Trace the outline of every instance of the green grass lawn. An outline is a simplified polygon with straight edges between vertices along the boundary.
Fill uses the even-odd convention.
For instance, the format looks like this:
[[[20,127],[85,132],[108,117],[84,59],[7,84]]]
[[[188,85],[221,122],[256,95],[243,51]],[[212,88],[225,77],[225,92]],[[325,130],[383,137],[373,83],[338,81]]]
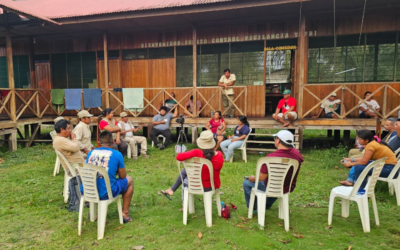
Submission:
[[[172,164],[173,146],[169,146],[165,151],[151,148],[148,153],[152,159],[139,158],[138,162],[126,158],[127,171],[134,179],[135,191],[130,210],[134,223],[119,225],[116,203],[109,206],[104,240],[97,241],[97,223],[90,222],[87,218],[88,208],[85,209],[82,237],[77,235],[78,213],[71,213],[66,210],[62,195],[63,179],[63,169],[55,178],[53,174],[55,155],[51,145],[37,145],[27,149],[20,148],[14,153],[4,153],[0,156],[6,161],[0,167],[0,249],[14,248],[63,249],[132,249],[136,246],[144,246],[148,249],[332,249],[375,249],[400,249],[400,216],[395,197],[388,195],[387,183],[378,183],[376,192],[381,226],[375,226],[372,209],[370,210],[371,220],[371,233],[363,233],[360,217],[355,203],[351,204],[350,217],[346,219],[340,216],[340,201],[336,200],[332,228],[327,225],[328,201],[330,190],[338,185],[337,181],[346,178],[348,171],[337,162],[348,153],[342,147],[325,150],[308,149],[303,152],[305,161],[299,174],[297,187],[290,197],[290,231],[286,232],[283,227],[283,221],[278,218],[278,208],[276,203],[271,209],[266,211],[266,225],[263,231],[259,229],[256,215],[251,219],[247,219],[247,210],[243,195],[242,186],[243,176],[255,174],[255,163],[261,155],[257,154],[249,155],[247,165],[242,161],[238,151],[234,163],[226,163],[221,172],[222,192],[221,200],[231,202],[239,208],[232,212],[229,220],[217,217],[216,207],[213,203],[213,224],[211,228],[206,227],[202,200],[199,196],[195,201],[196,213],[188,216],[188,225],[183,225],[182,221],[180,188],[171,201],[157,194],[157,190],[169,188],[178,174],[176,163]],[[202,231],[202,238],[197,237]]]

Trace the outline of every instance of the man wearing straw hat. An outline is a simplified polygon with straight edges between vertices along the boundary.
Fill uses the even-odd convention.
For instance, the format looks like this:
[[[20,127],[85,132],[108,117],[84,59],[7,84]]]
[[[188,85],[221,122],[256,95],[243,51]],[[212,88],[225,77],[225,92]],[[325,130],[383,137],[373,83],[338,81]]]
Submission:
[[[92,133],[89,127],[89,125],[91,122],[91,117],[94,116],[87,111],[85,110],[81,110],[77,115],[80,120],[79,124],[73,129],[71,137],[73,138],[73,141],[78,143],[80,149],[84,155],[85,159],[89,152],[95,148],[91,143],[91,139]]]
[[[134,125],[130,122],[128,118],[128,114],[125,112],[121,112],[120,115],[121,119],[118,124],[118,125],[121,129],[120,136],[121,134],[121,139],[122,139],[129,144],[132,152],[132,159],[136,160],[138,159],[136,143],[140,144],[141,146],[141,152],[140,150],[141,155],[145,158],[150,158],[150,156],[146,154],[147,150],[147,141],[145,137],[141,136],[136,136],[133,134],[142,128],[139,127],[135,129]]]

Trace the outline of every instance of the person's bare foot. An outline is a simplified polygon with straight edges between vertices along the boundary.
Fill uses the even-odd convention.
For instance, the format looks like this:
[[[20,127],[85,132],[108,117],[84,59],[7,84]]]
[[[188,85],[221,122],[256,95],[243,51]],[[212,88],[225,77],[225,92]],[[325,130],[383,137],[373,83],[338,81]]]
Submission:
[[[288,123],[285,123],[284,122],[283,127],[287,127],[291,124]]]
[[[170,188],[166,190],[161,190],[161,192],[165,193],[171,196],[175,195],[174,194],[174,191]]]
[[[179,211],[183,212],[184,208],[183,210],[183,207],[179,209]]]
[[[346,186],[355,186],[353,185],[355,184],[350,182],[346,180],[344,181],[338,181],[341,185]]]
[[[123,212],[122,212],[124,225],[126,223],[132,222],[132,218],[128,215],[130,214],[127,214]]]
[[[294,127],[292,126],[294,125],[290,124],[286,127]]]

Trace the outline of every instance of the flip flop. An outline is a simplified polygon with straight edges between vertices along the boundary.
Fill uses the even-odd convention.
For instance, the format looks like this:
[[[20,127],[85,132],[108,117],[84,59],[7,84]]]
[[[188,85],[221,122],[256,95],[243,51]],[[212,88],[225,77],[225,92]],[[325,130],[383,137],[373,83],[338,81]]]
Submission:
[[[132,222],[132,218],[130,216],[127,220],[124,216],[123,219],[123,223],[125,224],[131,222]]]
[[[165,193],[165,191],[163,190],[160,191],[161,195],[162,195],[171,201],[173,200],[171,199],[169,194]]]

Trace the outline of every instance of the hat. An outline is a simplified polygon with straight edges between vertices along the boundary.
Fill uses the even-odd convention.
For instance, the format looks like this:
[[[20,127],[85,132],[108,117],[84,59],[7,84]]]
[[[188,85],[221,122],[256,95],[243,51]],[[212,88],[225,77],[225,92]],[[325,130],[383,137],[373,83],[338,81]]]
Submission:
[[[272,136],[276,137],[275,136],[279,138],[282,142],[291,146],[294,148],[294,143],[293,145],[294,140],[294,136],[293,135],[290,131],[286,130],[282,130]]]
[[[125,112],[121,112],[120,115],[121,118],[128,116],[129,115]]]
[[[61,120],[64,120],[64,117],[60,117],[62,116],[58,117],[54,120],[54,123],[56,123]]]
[[[285,89],[283,93],[284,95],[289,94],[291,94],[291,90],[287,89]]]
[[[81,111],[77,114],[79,118],[90,117],[94,116],[91,114],[86,110],[83,110]]]
[[[199,148],[204,149],[210,149],[214,148],[216,144],[214,138],[213,134],[210,129],[205,131],[201,132],[200,136],[197,140],[197,144]]]
[[[333,92],[329,95],[332,96],[336,97],[338,95],[334,92]]]

